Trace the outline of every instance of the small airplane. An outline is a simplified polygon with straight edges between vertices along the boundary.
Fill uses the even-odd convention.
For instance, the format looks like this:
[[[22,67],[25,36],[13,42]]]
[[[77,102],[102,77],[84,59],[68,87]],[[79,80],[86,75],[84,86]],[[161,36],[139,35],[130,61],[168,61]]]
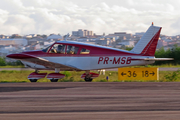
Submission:
[[[131,51],[129,51],[113,48],[96,45],[89,44],[85,43],[70,41],[58,41],[53,44],[45,49],[37,51],[27,51],[17,54],[10,54],[5,57],[7,57],[20,60],[25,66],[35,69],[35,72],[31,73],[28,78],[31,82],[35,82],[39,79],[47,77],[51,82],[55,82],[66,76],[58,72],[63,71],[84,71],[86,72],[80,76],[87,82],[91,82],[95,78],[100,75],[96,73],[90,72],[90,70],[97,70],[115,68],[131,66],[144,65],[152,64],[157,60],[174,60],[171,58],[155,58],[154,56],[158,40],[160,35],[161,27],[157,27],[152,24],[143,36]],[[39,73],[39,70],[55,70],[55,72],[47,75],[47,73]]]

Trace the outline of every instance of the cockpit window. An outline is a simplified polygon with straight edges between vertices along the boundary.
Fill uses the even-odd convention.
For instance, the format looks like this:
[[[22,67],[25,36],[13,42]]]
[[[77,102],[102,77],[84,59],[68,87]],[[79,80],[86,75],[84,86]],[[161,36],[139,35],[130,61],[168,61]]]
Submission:
[[[65,54],[65,49],[66,45],[58,44],[54,44],[50,51],[48,52],[51,53],[56,53]]]
[[[67,48],[66,53],[69,54],[77,54],[79,49],[79,47],[75,47],[75,46],[68,45]]]
[[[90,50],[83,48],[82,47],[80,54],[89,54],[90,52]]]

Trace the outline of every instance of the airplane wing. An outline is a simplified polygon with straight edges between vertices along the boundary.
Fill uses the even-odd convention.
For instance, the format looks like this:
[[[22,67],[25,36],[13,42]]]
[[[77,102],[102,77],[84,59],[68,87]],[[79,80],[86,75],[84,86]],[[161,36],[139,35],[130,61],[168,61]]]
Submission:
[[[172,58],[132,58],[129,60],[133,60],[131,61],[135,60],[133,61],[138,60],[151,61],[160,61],[171,60],[175,60]]]
[[[39,57],[27,54],[11,54],[14,56],[9,55],[6,57],[14,57],[12,58],[24,61],[29,62],[40,65],[44,66],[48,69],[51,69],[60,68],[61,70],[74,71],[72,70],[79,71],[82,69],[79,69],[71,65],[72,66],[68,65],[64,65],[59,63],[52,62],[46,59]]]

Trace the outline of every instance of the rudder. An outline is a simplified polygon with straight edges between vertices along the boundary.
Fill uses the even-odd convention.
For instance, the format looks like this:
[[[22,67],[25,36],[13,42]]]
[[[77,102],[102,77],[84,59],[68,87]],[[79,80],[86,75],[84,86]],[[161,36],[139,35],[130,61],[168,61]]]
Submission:
[[[136,45],[131,51],[137,53],[147,56],[154,56],[156,48],[160,34],[161,30],[161,27],[153,26],[153,24],[152,24],[143,36],[138,42]]]

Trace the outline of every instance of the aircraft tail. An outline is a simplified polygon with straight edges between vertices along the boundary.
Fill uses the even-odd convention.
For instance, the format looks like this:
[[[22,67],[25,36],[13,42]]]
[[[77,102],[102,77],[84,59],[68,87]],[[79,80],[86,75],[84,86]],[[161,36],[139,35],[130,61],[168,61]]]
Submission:
[[[154,56],[156,49],[156,48],[160,34],[161,30],[161,27],[153,26],[153,24],[152,24],[143,36],[138,42],[135,46],[131,51],[142,55],[149,56]]]

